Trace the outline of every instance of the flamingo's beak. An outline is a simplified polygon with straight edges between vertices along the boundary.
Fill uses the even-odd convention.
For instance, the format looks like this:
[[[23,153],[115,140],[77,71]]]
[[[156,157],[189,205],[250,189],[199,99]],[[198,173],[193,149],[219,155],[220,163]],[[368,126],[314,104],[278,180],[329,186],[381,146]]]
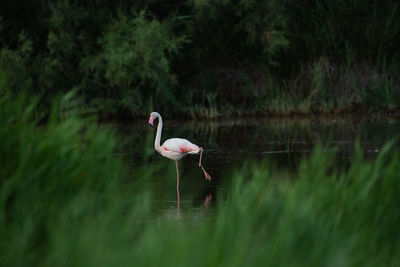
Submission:
[[[154,126],[153,123],[154,117],[152,116],[150,116],[149,120],[149,124],[153,127]]]

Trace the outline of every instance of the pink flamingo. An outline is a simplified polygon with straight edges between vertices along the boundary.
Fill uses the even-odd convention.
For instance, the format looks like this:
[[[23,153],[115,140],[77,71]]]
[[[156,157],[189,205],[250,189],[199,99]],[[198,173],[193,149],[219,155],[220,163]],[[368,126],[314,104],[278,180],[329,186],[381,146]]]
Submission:
[[[179,138],[173,138],[166,140],[160,147],[160,142],[163,123],[162,118],[160,114],[156,112],[152,112],[149,119],[149,123],[152,127],[155,119],[158,119],[159,121],[157,128],[157,132],[154,145],[155,150],[165,157],[170,159],[175,160],[176,165],[177,177],[177,183],[178,203],[179,205],[179,175],[178,160],[189,154],[199,154],[200,152],[199,166],[203,171],[206,179],[211,182],[211,176],[206,172],[201,163],[202,161],[202,156],[203,148],[196,145],[185,139]]]

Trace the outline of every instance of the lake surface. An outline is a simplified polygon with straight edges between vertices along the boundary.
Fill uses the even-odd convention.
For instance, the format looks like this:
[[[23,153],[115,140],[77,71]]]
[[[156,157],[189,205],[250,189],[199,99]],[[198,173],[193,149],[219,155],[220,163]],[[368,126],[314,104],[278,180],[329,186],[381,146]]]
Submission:
[[[202,220],[212,218],[216,213],[218,204],[224,203],[224,197],[229,191],[237,170],[245,167],[244,163],[268,161],[278,168],[288,171],[295,171],[300,160],[309,156],[317,144],[323,142],[327,145],[327,150],[336,149],[337,153],[335,163],[338,168],[345,168],[350,163],[355,141],[358,138],[366,158],[374,158],[385,144],[400,134],[400,121],[395,119],[381,118],[350,117],[340,118],[255,119],[223,120],[216,122],[187,122],[172,120],[165,116],[161,143],[168,138],[177,137],[185,138],[198,145],[204,147],[203,164],[208,173],[213,177],[212,182],[207,181],[198,165],[199,155],[190,155],[179,161],[180,175],[180,181],[179,194],[180,198],[179,207],[177,200],[175,163],[154,151],[154,141],[156,130],[148,125],[147,120],[121,124],[113,126],[124,141],[116,155],[121,157],[131,166],[130,170],[132,179],[136,179],[135,167],[141,164],[150,169],[157,169],[151,180],[145,182],[156,192],[152,198],[152,204],[157,216],[164,216],[172,219],[189,218],[195,220]],[[395,146],[399,146],[398,141]]]

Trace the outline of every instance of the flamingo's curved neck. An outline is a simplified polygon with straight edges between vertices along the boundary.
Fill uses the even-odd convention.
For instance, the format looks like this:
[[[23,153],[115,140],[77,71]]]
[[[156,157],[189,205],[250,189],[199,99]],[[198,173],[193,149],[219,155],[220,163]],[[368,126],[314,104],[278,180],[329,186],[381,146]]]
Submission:
[[[163,124],[162,117],[158,114],[157,113],[158,120],[159,120],[157,128],[156,139],[155,137],[154,147],[156,151],[159,151],[160,149],[160,145],[161,135]]]

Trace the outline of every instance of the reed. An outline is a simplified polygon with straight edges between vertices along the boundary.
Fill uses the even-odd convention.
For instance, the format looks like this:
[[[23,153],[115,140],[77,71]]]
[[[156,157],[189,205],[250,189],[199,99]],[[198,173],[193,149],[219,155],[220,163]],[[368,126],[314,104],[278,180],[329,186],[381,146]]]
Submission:
[[[61,119],[55,107],[54,114],[44,126],[35,115],[35,103],[23,95],[15,98],[1,91],[0,102],[0,163],[0,235],[0,265],[5,266],[161,266],[258,266],[262,265],[315,266],[335,265],[346,266],[395,266],[400,260],[399,224],[400,220],[398,191],[400,187],[398,176],[400,172],[399,152],[386,145],[374,160],[365,160],[359,147],[355,146],[354,155],[348,168],[337,169],[333,164],[334,153],[319,146],[310,157],[301,161],[297,170],[288,172],[277,169],[267,162],[255,165],[246,163],[234,172],[231,186],[226,195],[221,194],[216,216],[206,220],[193,221],[190,214],[173,220],[160,216],[153,211],[151,199],[155,189],[145,181],[154,177],[156,171],[168,169],[147,160],[148,155],[135,159],[134,168],[126,172],[123,163],[113,154],[117,141],[107,129],[99,128],[95,123],[72,115]],[[135,149],[143,149],[151,140],[147,140],[145,144]],[[171,177],[174,170],[170,167]]]

